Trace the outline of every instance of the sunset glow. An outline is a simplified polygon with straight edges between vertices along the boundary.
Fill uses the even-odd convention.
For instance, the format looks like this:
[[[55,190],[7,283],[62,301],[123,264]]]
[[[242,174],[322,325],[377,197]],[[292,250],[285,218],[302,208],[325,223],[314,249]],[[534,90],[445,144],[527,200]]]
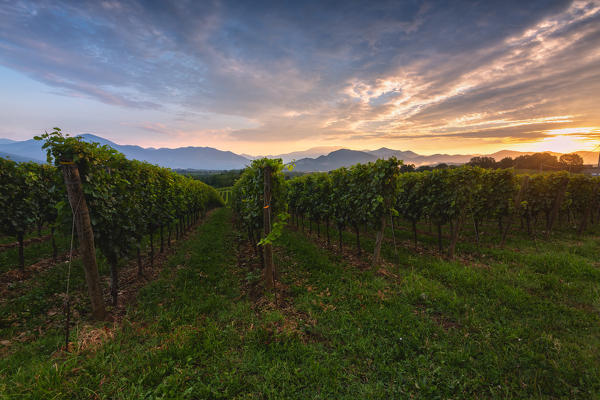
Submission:
[[[7,2],[0,9],[0,118],[0,137],[22,141],[56,125],[71,133],[93,133],[118,143],[158,147],[207,146],[249,154],[275,154],[324,145],[369,150],[383,146],[423,153],[489,153],[503,149],[558,152],[594,149],[598,144],[600,121],[600,3],[596,1],[535,1],[515,5],[503,2],[457,3],[452,7],[439,3],[394,3],[348,2],[341,6],[264,3],[251,4],[222,2],[192,5],[174,4],[170,7],[130,1],[74,2]]]
[[[561,153],[569,153],[581,150],[592,150],[594,146],[588,142],[590,140],[583,136],[575,136],[559,135],[546,138],[528,145],[521,145],[518,149],[522,151],[531,151],[538,152],[549,151]]]
[[[598,146],[599,142],[595,137],[600,133],[600,129],[592,127],[579,127],[577,128],[571,128],[553,129],[545,132],[547,137],[533,142],[516,146],[511,148],[515,150],[540,152],[547,151],[562,153],[567,153],[584,150],[591,151]]]

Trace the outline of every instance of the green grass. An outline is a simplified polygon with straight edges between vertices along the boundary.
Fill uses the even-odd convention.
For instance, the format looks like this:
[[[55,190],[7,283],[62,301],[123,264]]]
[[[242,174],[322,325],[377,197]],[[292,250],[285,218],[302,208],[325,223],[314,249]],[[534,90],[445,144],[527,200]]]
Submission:
[[[480,336],[489,344],[481,350],[481,354],[494,359],[496,363],[480,367],[503,377],[505,386],[509,379],[513,380],[513,388],[508,393],[516,397],[529,397],[540,393],[551,396],[592,398],[598,395],[600,356],[598,349],[600,342],[600,290],[597,283],[600,277],[597,255],[600,250],[596,236],[577,238],[572,234],[562,239],[554,235],[548,240],[533,241],[528,238],[512,238],[505,249],[494,247],[477,247],[471,242],[460,243],[460,253],[467,257],[452,262],[431,254],[417,255],[408,247],[398,246],[398,256],[388,242],[383,249],[384,258],[398,265],[397,273],[406,278],[404,282],[410,294],[406,301],[438,318],[442,317],[456,322],[471,344]],[[372,252],[374,243],[371,235],[363,235],[361,242],[367,252]],[[355,249],[354,235],[344,231],[344,242]],[[411,234],[396,231],[398,241],[409,238]],[[424,243],[434,249],[436,239]],[[519,383],[527,385],[528,390],[518,389]]]
[[[44,236],[50,234],[50,228],[46,226],[41,229],[42,230],[38,233],[37,229],[31,229],[24,235],[24,239],[26,240],[32,238],[36,238],[40,236],[40,232],[43,237]],[[17,240],[16,236],[10,235],[0,235],[0,244],[13,243],[17,241]]]
[[[25,265],[28,266],[43,260],[51,260],[53,252],[51,240],[49,239],[41,242],[35,242],[29,243],[24,246],[24,251]],[[18,269],[19,262],[18,255],[19,247],[12,247],[10,248],[0,248],[0,273]],[[55,241],[57,249],[57,256],[59,257],[69,251],[71,238],[70,233],[66,233],[57,231],[55,234]],[[143,249],[149,248],[149,235],[145,235],[141,242]],[[155,251],[157,251],[159,244],[158,232],[154,237],[155,245]],[[166,242],[167,236],[167,229],[164,228],[164,239]],[[75,236],[74,246],[76,250],[77,243]],[[30,237],[37,237],[37,232],[35,235],[31,234]],[[49,234],[49,232],[43,231],[43,234]],[[15,242],[13,240],[6,242]],[[172,233],[174,239],[175,235]]]
[[[30,265],[45,259],[51,259],[53,251],[51,240],[50,239],[40,242],[35,242],[25,245],[24,250],[25,266]],[[0,273],[13,269],[17,269],[19,264],[18,253],[18,247],[12,247],[10,248],[0,249]],[[70,236],[60,234],[56,234],[55,241],[57,248],[57,255],[59,256],[68,251],[70,244]]]
[[[44,332],[0,360],[0,397],[14,398],[235,398],[239,399],[290,398],[304,399],[475,398],[597,398],[600,394],[600,297],[597,259],[599,248],[596,238],[521,244],[519,250],[484,247],[478,253],[465,244],[460,249],[467,259],[452,261],[399,246],[398,257],[389,243],[384,246],[385,270],[366,269],[351,265],[339,255],[320,247],[304,234],[288,229],[280,239],[275,254],[285,295],[257,299],[248,293],[248,284],[258,280],[257,273],[238,266],[235,252],[238,235],[230,223],[230,211],[222,208],[211,215],[169,260],[160,278],[144,288],[122,324],[114,329],[114,337],[93,348],[66,356],[52,355],[61,341],[58,329]],[[362,240],[366,251],[372,250],[373,239],[368,235]],[[346,244],[352,246],[353,235],[345,233]],[[36,290],[42,303],[46,292]],[[2,336],[15,333],[4,329]],[[28,329],[34,329],[34,316]]]

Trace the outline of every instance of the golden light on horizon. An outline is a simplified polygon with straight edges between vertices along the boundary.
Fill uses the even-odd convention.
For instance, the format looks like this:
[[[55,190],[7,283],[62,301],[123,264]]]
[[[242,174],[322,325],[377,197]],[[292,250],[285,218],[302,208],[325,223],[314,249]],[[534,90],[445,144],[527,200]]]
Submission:
[[[588,134],[599,130],[599,128],[593,127],[572,127],[574,128],[569,128],[553,129],[545,131],[546,134],[551,135],[563,135],[584,134]]]
[[[524,151],[531,151],[538,152],[549,151],[561,153],[567,153],[585,150],[591,151],[598,143],[598,139],[587,135],[600,132],[600,128],[594,127],[577,127],[572,128],[553,129],[544,132],[549,136],[538,141],[519,146],[519,150]]]

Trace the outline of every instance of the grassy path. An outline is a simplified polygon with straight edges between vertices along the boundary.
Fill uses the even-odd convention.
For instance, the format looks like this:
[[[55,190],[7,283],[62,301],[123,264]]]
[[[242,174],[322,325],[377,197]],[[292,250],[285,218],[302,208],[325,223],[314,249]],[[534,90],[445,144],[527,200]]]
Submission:
[[[53,356],[51,343],[56,341],[56,336],[49,336],[24,346],[18,351],[0,360],[0,398],[20,395],[31,398],[90,398],[97,394],[102,398],[138,398],[150,390],[171,397],[169,390],[175,383],[160,385],[162,381],[185,365],[200,368],[192,363],[188,353],[195,348],[209,351],[210,345],[205,349],[204,342],[227,332],[214,317],[225,311],[222,307],[231,302],[228,295],[235,296],[235,287],[225,271],[228,265],[235,265],[235,255],[230,252],[232,233],[226,209],[214,213],[179,249],[169,261],[159,279],[151,283],[140,292],[136,308],[131,310],[121,327],[96,325],[80,332],[78,347],[86,347],[68,356]],[[199,337],[205,337],[199,342],[188,342]],[[217,351],[218,346],[216,341],[211,351]],[[202,362],[207,362],[207,358],[202,357]]]

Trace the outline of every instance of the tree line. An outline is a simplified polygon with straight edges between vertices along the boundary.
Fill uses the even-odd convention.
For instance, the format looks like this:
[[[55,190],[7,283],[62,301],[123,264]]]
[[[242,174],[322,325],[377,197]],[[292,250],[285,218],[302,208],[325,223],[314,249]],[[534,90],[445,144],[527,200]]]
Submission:
[[[243,171],[242,169],[221,171],[223,170],[208,171],[200,170],[177,169],[174,171],[183,175],[203,182],[215,188],[221,188],[233,186],[236,180],[239,178]]]
[[[551,170],[549,171],[565,170],[571,172],[579,172],[583,170],[583,158],[576,153],[567,154],[563,154],[558,157],[549,153],[536,153],[529,155],[522,155],[515,158],[506,157],[497,162],[493,157],[485,156],[479,156],[471,158],[468,165],[481,167],[488,169],[503,169],[508,168],[538,170]]]

